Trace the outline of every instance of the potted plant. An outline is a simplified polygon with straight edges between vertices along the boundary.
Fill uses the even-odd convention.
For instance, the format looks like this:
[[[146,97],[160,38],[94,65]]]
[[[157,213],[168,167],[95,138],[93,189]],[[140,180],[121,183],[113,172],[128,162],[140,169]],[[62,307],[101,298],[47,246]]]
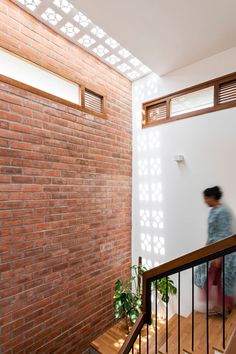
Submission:
[[[116,282],[115,292],[113,297],[114,299],[114,311],[116,320],[123,318],[125,318],[128,332],[130,327],[137,319],[140,313],[142,302],[142,291],[141,282],[142,274],[148,269],[141,265],[133,265],[131,268],[131,276],[125,285],[121,279],[119,279]],[[157,292],[159,297],[159,303],[164,307],[167,302],[168,304],[171,295],[176,294],[177,290],[172,279],[164,277],[158,280],[153,281],[152,289],[157,288]],[[168,289],[168,295],[166,294]]]
[[[153,283],[153,289],[157,288],[158,300],[160,311],[164,315],[161,317],[165,317],[165,308],[170,299],[170,295],[175,295],[177,292],[177,288],[176,288],[172,279],[168,277],[163,277],[163,278],[156,280]]]
[[[147,270],[147,268],[141,266],[133,265],[131,268],[131,276],[125,285],[121,279],[117,279],[115,290],[114,297],[114,311],[116,320],[120,319],[124,317],[126,318],[127,330],[129,333],[130,324],[131,326],[135,322],[139,315],[142,302],[141,279],[143,272]]]

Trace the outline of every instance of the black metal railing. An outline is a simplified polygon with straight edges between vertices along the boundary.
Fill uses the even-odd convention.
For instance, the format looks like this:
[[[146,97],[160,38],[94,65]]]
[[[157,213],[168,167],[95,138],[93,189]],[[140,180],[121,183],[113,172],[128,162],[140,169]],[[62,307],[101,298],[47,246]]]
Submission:
[[[222,257],[222,306],[223,310],[222,317],[222,347],[225,348],[226,344],[225,340],[226,336],[225,324],[226,320],[225,313],[225,256],[236,251],[236,234],[213,244],[204,247],[179,258],[147,271],[143,275],[143,305],[142,312],[125,341],[118,354],[128,354],[130,353],[139,354],[143,353],[148,354],[156,354],[161,353],[158,344],[158,298],[157,287],[153,286],[153,282],[165,278],[167,282],[169,276],[177,275],[177,294],[178,298],[177,311],[177,345],[175,351],[176,354],[182,354],[181,333],[181,272],[185,270],[191,270],[191,280],[192,284],[191,289],[192,308],[191,331],[191,350],[194,351],[195,347],[195,319],[194,310],[195,306],[194,289],[194,267],[205,263],[208,271],[210,262],[215,259]],[[209,299],[208,272],[207,270],[206,288],[206,348],[202,350],[207,354],[210,354],[209,327]],[[169,328],[168,319],[169,315],[168,286],[166,286],[166,292],[165,335],[165,353],[169,352]],[[151,300],[152,289],[154,289],[154,307]],[[152,306],[154,310],[152,313]]]

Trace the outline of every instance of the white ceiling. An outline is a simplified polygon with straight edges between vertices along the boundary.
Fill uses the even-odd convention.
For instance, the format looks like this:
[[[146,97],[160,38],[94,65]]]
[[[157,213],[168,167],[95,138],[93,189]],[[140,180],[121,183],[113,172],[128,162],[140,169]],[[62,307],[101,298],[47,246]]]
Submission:
[[[84,13],[95,23],[127,49],[140,60],[158,74],[161,75],[187,65],[220,52],[232,47],[236,46],[236,0],[118,0],[70,0],[78,10],[79,9]]]

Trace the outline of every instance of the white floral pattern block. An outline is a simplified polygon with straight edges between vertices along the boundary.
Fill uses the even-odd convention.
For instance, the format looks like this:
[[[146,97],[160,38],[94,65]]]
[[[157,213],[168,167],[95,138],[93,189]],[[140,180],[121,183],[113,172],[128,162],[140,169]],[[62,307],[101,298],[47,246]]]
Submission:
[[[41,0],[18,0],[21,4],[25,6],[32,11],[35,11],[37,7],[38,7],[41,2]]]
[[[88,35],[85,35],[79,39],[78,42],[83,45],[83,46],[87,48],[94,44],[95,43],[97,42],[94,39]]]
[[[61,29],[61,31],[70,37],[73,37],[80,32],[79,28],[75,26],[69,22],[67,22]]]
[[[54,11],[53,9],[49,8],[40,16],[46,21],[47,21],[51,24],[55,26],[59,22],[62,20],[62,16]]]
[[[54,0],[54,4],[59,8],[62,9],[63,12],[68,13],[73,9],[73,5],[71,3],[66,0]]]
[[[93,49],[93,52],[99,56],[102,57],[110,51],[102,45],[98,45],[97,47]]]
[[[82,27],[87,27],[91,22],[91,20],[81,12],[77,12],[79,13],[74,16],[74,20],[79,23]]]

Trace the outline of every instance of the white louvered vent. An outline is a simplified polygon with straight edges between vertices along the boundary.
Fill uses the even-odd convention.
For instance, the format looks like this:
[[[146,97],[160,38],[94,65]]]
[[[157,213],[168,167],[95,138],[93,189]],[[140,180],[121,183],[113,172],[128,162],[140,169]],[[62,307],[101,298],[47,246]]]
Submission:
[[[147,122],[150,123],[154,121],[162,120],[167,118],[167,109],[166,102],[162,102],[149,107],[147,107]]]
[[[99,113],[103,113],[103,98],[102,96],[87,89],[85,89],[85,108],[86,108],[92,111]]]
[[[226,103],[236,100],[236,79],[225,83],[220,84],[219,89],[219,104]]]

